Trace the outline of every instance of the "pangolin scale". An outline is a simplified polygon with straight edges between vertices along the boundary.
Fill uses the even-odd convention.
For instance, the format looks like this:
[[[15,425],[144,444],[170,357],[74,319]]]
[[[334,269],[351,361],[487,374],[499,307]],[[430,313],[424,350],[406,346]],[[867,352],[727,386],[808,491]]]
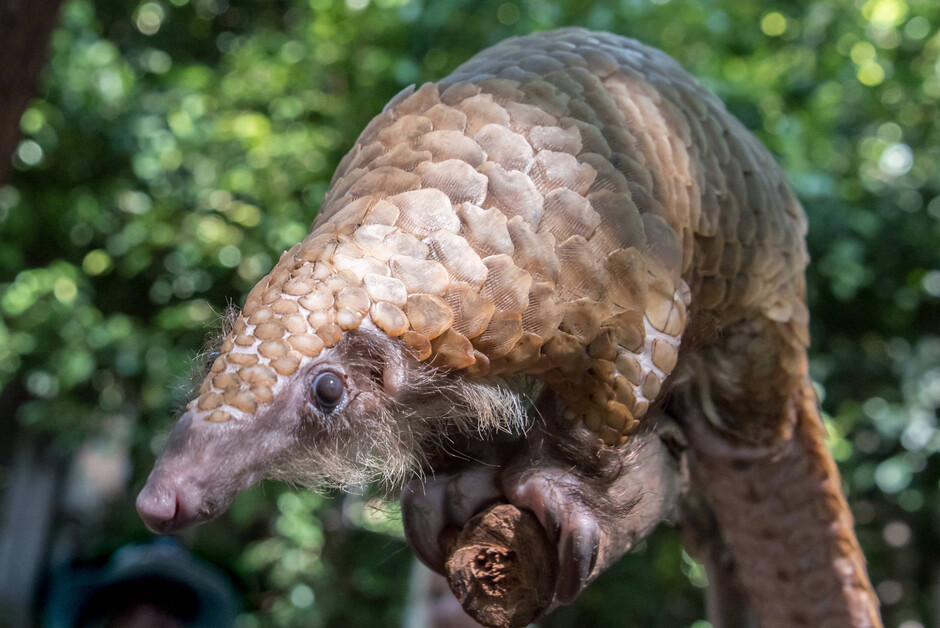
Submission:
[[[507,40],[474,56],[443,80],[402,91],[368,126],[339,166],[310,234],[283,255],[273,270],[252,291],[190,409],[194,420],[221,424],[245,421],[276,400],[287,381],[358,328],[378,330],[404,344],[412,358],[467,378],[533,378],[559,395],[571,430],[586,428],[609,447],[623,444],[641,426],[650,406],[669,397],[688,419],[693,478],[702,485],[735,556],[741,577],[762,626],[876,626],[881,624],[836,469],[824,446],[821,422],[807,373],[808,313],[805,306],[806,224],[802,209],[770,154],[720,103],[665,54],[620,36],[571,28]]]

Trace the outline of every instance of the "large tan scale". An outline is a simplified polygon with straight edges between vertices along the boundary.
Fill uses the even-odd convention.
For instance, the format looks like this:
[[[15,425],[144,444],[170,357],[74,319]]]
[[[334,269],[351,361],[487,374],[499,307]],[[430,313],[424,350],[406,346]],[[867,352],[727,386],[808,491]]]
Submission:
[[[769,152],[667,55],[626,38],[578,29],[565,29],[506,41],[479,53],[442,81],[404,90],[368,126],[339,166],[310,234],[283,255],[273,270],[254,288],[191,408],[197,421],[246,420],[274,398],[290,376],[339,342],[345,332],[367,325],[402,341],[416,359],[471,377],[526,375],[539,379],[560,396],[572,426],[583,425],[610,446],[622,443],[669,387],[674,410],[703,420],[690,420],[692,470],[734,552],[743,584],[764,626],[879,626],[877,608],[833,462],[825,449],[821,424],[807,373],[808,314],[804,304],[805,217]]]

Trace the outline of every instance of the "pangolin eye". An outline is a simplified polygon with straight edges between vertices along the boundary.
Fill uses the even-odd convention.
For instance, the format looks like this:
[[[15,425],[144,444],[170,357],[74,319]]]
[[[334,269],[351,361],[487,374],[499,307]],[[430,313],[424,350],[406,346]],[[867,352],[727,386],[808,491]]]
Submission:
[[[313,379],[312,388],[314,400],[318,408],[325,413],[330,413],[338,406],[342,399],[345,389],[344,382],[340,376],[332,372],[327,371],[319,374]]]

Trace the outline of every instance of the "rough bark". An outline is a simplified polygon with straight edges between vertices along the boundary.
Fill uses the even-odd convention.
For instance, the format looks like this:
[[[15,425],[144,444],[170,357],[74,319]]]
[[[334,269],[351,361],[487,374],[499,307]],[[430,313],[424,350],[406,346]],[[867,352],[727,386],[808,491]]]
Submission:
[[[473,518],[463,529],[457,539],[455,549],[446,563],[448,582],[466,612],[482,625],[494,628],[514,628],[528,625],[546,612],[551,606],[557,579],[558,563],[554,548],[533,514],[508,504],[499,504],[491,507]]]

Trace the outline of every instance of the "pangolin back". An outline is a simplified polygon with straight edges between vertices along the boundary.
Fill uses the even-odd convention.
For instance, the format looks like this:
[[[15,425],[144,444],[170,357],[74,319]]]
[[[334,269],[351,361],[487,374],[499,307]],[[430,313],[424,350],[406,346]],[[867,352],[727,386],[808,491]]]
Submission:
[[[360,325],[371,325],[406,344],[414,358],[473,377],[525,373],[546,382],[565,402],[567,419],[582,423],[609,444],[621,442],[647,410],[674,369],[684,331],[687,345],[707,342],[717,330],[756,314],[786,325],[795,346],[806,343],[804,215],[769,153],[711,95],[665,54],[625,37],[570,28],[505,41],[476,55],[442,81],[404,90],[369,124],[339,166],[309,236],[288,251],[252,291],[194,404],[205,420],[222,422],[270,402],[285,378]]]

